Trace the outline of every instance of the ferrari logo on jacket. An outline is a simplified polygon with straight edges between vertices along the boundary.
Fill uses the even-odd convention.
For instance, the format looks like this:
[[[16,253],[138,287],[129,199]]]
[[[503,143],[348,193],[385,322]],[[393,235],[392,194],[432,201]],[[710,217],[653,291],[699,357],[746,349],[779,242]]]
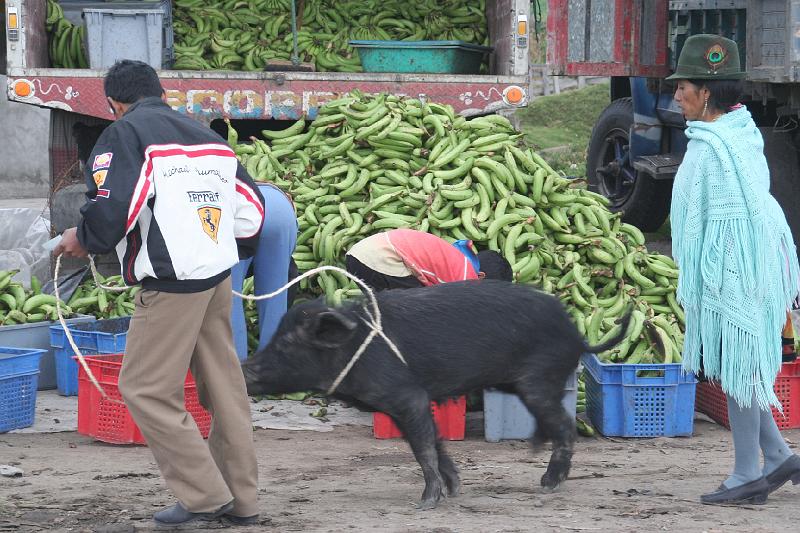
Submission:
[[[221,215],[222,210],[218,207],[205,205],[197,209],[197,211],[204,231],[216,244],[218,241],[218,232]]]

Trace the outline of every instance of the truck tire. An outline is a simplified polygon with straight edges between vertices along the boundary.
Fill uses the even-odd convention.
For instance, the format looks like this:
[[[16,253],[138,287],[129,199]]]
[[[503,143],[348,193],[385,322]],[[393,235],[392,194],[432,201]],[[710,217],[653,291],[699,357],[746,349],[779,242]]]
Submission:
[[[609,207],[612,211],[623,213],[623,221],[633,225],[646,232],[651,232],[659,229],[668,215],[671,198],[672,180],[656,180],[649,175],[635,170],[631,164],[628,153],[630,129],[633,123],[633,105],[631,97],[616,99],[602,112],[593,129],[588,149],[587,160],[587,176],[589,189],[606,196],[610,201]]]

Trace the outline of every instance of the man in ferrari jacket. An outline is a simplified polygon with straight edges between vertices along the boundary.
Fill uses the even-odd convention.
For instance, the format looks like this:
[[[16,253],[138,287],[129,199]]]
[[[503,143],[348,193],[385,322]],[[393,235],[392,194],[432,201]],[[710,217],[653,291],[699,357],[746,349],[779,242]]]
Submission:
[[[79,225],[65,231],[54,253],[82,257],[116,250],[126,284],[139,286],[118,388],[178,503],[154,514],[157,524],[170,526],[223,517],[236,524],[257,523],[257,465],[253,441],[249,398],[233,343],[230,320],[232,296],[230,270],[240,259],[253,255],[264,219],[264,203],[260,192],[223,139],[204,125],[172,110],[162,99],[165,94],[155,71],[144,62],[121,60],[110,69],[104,83],[106,97],[116,119],[100,136],[85,167],[89,189]],[[184,405],[184,379],[191,368],[201,402],[213,415],[207,446]]]

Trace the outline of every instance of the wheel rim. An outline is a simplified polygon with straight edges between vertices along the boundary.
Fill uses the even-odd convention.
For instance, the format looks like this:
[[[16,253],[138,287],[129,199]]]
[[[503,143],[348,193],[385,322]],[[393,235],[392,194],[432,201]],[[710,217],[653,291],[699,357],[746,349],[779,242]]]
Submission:
[[[626,203],[633,193],[636,177],[636,172],[630,164],[628,131],[616,128],[608,132],[605,138],[605,144],[600,161],[600,165],[596,169],[597,180],[599,188],[599,192],[608,198],[613,208],[619,208]]]

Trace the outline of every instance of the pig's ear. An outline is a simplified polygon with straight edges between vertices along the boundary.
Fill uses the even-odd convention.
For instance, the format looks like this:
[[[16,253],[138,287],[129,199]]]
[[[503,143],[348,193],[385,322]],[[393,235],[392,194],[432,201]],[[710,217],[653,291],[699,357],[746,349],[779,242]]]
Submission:
[[[331,309],[319,313],[314,316],[311,322],[308,334],[312,343],[320,347],[327,348],[336,348],[347,342],[353,335],[358,323],[336,310]]]

